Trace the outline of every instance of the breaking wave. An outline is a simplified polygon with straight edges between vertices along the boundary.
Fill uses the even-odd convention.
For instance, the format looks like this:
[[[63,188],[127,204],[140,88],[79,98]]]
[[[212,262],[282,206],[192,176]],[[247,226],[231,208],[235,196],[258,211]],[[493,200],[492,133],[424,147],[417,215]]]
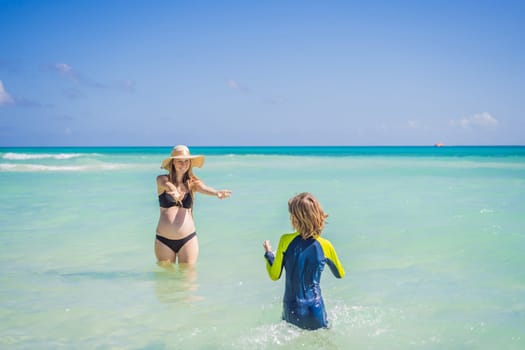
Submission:
[[[21,160],[44,159],[49,159],[64,160],[86,156],[96,156],[97,154],[73,153],[60,153],[56,154],[42,153],[32,153],[34,154],[26,153],[18,153],[8,152],[3,155],[2,158],[8,160]]]
[[[105,163],[90,164],[80,165],[53,165],[31,164],[0,163],[0,171],[15,172],[57,172],[55,171],[64,172],[89,171],[110,170],[115,170],[128,168],[132,165],[127,164]]]

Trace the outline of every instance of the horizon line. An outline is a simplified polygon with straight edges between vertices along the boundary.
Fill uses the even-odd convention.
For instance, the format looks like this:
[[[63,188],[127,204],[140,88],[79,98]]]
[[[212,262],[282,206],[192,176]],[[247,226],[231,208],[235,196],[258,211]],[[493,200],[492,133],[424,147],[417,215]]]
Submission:
[[[473,144],[443,145],[431,144],[409,145],[392,145],[388,144],[366,145],[286,145],[195,145],[187,144],[188,147],[197,148],[269,148],[273,147],[286,148],[292,148],[309,147],[316,148],[355,147],[427,147],[438,148],[461,147],[524,147],[525,144]],[[40,145],[8,146],[0,145],[0,148],[166,148],[164,147],[171,148],[175,145],[92,145]]]

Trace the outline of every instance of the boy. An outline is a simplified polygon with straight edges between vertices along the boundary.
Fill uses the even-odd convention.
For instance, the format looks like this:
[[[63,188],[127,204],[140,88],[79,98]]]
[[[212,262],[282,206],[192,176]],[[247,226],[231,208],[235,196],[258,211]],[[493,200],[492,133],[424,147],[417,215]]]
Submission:
[[[326,263],[336,278],[342,278],[345,272],[330,241],[320,237],[327,215],[323,211],[317,199],[311,193],[302,193],[289,200],[288,205],[291,223],[296,232],[282,235],[275,255],[268,240],[264,241],[263,246],[265,250],[266,265],[269,276],[272,280],[279,280],[283,267],[286,271],[286,283],[283,301],[283,319],[301,328],[311,330],[328,327],[328,322],[320,287],[320,278]]]

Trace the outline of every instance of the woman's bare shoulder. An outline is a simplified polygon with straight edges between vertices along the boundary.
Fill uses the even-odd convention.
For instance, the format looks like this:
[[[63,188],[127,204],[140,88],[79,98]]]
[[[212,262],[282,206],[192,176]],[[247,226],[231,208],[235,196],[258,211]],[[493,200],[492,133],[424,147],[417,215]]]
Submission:
[[[158,183],[164,183],[169,180],[169,178],[167,174],[161,174],[156,177],[157,184]]]

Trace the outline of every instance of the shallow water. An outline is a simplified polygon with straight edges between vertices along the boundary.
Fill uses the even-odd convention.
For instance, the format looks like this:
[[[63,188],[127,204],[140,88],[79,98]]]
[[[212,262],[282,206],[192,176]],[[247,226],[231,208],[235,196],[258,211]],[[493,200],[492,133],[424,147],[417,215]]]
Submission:
[[[525,150],[521,148],[449,148],[443,153],[435,148],[380,148],[349,150],[315,148],[295,149],[202,148],[196,150],[207,155],[205,167],[195,171],[209,186],[232,189],[233,197],[225,201],[198,195],[194,209],[201,254],[195,268],[162,269],[155,264],[153,242],[158,213],[155,182],[160,163],[169,149],[0,149],[0,347],[17,349],[104,348],[129,349],[423,349],[521,349],[525,348],[525,231]],[[262,241],[269,238],[276,245],[280,235],[291,230],[287,212],[287,199],[302,190],[314,193],[330,216],[323,235],[333,243],[348,273],[342,281],[325,272],[321,285],[331,325],[330,330],[304,331],[280,321],[283,280],[271,282],[265,272]]]

